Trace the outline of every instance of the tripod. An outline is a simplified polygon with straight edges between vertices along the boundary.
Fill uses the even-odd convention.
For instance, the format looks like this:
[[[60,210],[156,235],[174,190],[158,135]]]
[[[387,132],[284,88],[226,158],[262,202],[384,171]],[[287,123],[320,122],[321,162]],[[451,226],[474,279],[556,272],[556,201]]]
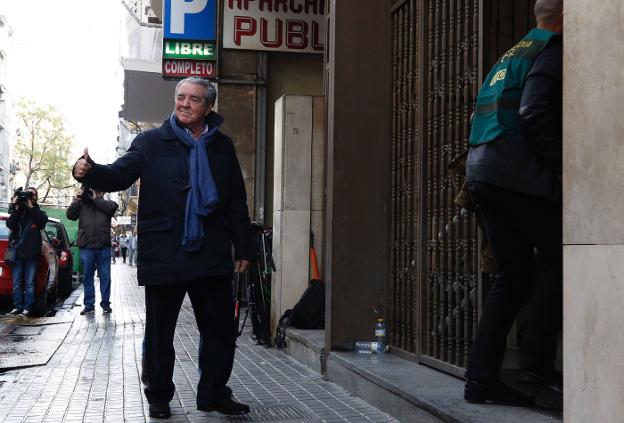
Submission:
[[[271,248],[272,230],[256,224],[252,224],[253,233],[256,246],[256,256],[251,265],[244,273],[236,273],[234,283],[235,311],[235,320],[237,337],[241,335],[248,318],[251,314],[252,330],[253,336],[258,344],[270,345],[270,313],[271,279],[275,266],[272,256]],[[243,287],[245,287],[247,295],[247,308],[241,325],[240,323],[240,306],[242,302]]]

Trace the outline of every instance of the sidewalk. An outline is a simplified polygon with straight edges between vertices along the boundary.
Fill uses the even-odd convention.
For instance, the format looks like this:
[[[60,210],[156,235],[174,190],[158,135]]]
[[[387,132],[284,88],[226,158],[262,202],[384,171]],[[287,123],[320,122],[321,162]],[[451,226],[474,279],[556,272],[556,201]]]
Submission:
[[[197,366],[197,345],[199,337],[190,303],[187,297],[180,314],[175,338],[176,364],[174,375],[177,393],[171,403],[172,417],[168,420],[157,420],[148,418],[148,405],[142,393],[140,378],[141,345],[144,327],[144,302],[143,289],[137,286],[135,269],[118,262],[112,266],[112,315],[103,315],[99,307],[92,316],[79,316],[82,295],[74,308],[67,303],[73,322],[63,342],[46,365],[0,373],[0,422],[135,422],[158,421],[185,422],[259,421],[266,422],[286,421],[309,422],[392,422],[396,420],[332,383],[325,380],[317,373],[277,350],[255,345],[246,333],[239,339],[234,368],[230,384],[236,398],[252,406],[252,414],[240,417],[227,417],[219,414],[197,411],[195,407],[196,386],[198,381]]]

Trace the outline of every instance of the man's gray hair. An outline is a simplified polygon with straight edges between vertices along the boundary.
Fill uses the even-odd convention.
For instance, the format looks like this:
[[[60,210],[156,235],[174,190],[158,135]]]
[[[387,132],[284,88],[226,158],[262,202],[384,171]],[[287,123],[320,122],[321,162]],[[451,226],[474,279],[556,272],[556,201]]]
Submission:
[[[208,80],[197,77],[188,77],[178,82],[176,86],[175,93],[176,98],[177,96],[178,90],[181,85],[185,83],[188,83],[202,86],[204,89],[204,96],[205,104],[210,107],[214,106],[216,99],[217,95],[215,86]]]
[[[534,9],[537,22],[550,22],[560,16],[563,12],[563,0],[537,0]]]

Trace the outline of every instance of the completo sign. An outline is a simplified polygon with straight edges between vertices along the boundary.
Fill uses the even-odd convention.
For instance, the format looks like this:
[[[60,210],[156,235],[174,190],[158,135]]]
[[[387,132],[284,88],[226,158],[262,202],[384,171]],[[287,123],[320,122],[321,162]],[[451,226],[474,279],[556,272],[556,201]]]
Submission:
[[[164,11],[163,30],[165,39],[206,40],[216,40],[216,32],[217,0],[164,0]]]
[[[184,59],[207,60],[216,60],[216,55],[215,53],[216,49],[214,41],[204,41],[206,42],[194,41],[170,40],[165,39],[163,42],[163,58]]]
[[[224,0],[223,33],[223,48],[280,51],[307,53],[322,53],[324,48],[324,0]]]
[[[180,77],[188,77],[193,76],[205,78],[214,78],[216,75],[216,67],[214,61],[185,60],[169,59],[163,59],[163,76],[175,78]]]

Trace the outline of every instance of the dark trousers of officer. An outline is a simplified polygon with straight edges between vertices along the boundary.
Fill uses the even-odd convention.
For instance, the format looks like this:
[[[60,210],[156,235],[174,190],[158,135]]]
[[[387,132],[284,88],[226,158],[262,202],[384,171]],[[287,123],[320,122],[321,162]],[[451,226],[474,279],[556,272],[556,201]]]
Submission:
[[[146,322],[143,346],[143,365],[142,380],[145,385],[144,392],[149,403],[169,402],[173,398],[175,386],[172,380],[175,360],[173,341],[177,320],[185,294],[189,294],[200,335],[198,364],[200,376],[197,393],[197,405],[206,404],[222,397],[230,397],[231,391],[226,385],[230,377],[234,361],[235,347],[234,306],[231,281],[227,278],[209,278],[187,283],[150,286],[145,286],[146,314]]]
[[[466,377],[484,382],[497,381],[500,376],[500,370],[506,349],[506,340],[519,308],[529,301],[527,328],[521,337],[522,367],[538,372],[551,372],[556,354],[557,337],[562,325],[562,208],[560,204],[537,197],[503,189],[481,182],[469,182],[468,188],[478,205],[483,216],[486,235],[496,259],[498,269],[484,305],[476,337],[469,354]],[[538,250],[540,265],[535,269],[534,249]]]

